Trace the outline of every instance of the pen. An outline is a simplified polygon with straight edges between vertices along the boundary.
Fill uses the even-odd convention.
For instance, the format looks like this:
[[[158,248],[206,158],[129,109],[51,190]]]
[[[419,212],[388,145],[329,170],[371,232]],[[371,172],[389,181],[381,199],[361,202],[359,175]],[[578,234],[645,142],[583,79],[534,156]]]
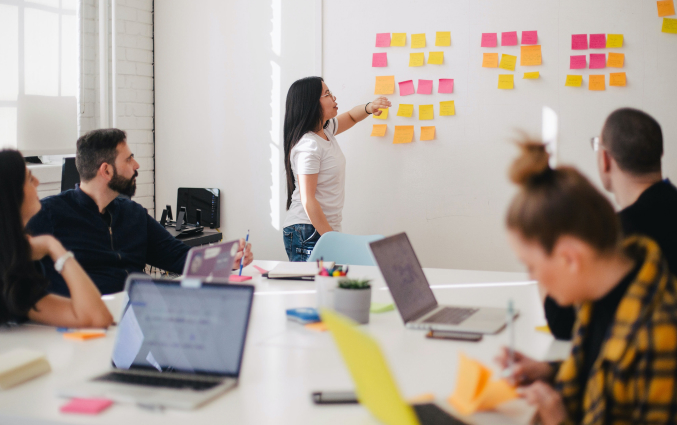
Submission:
[[[243,253],[241,259],[239,271],[239,274],[237,275],[241,276],[242,272],[244,259],[245,257],[245,253],[248,241],[249,235],[249,229],[248,229],[245,241],[245,246],[243,249]]]
[[[514,306],[511,298],[508,303],[508,312],[509,342],[509,368],[513,367],[515,359],[515,354],[514,345],[515,341],[514,328]]]

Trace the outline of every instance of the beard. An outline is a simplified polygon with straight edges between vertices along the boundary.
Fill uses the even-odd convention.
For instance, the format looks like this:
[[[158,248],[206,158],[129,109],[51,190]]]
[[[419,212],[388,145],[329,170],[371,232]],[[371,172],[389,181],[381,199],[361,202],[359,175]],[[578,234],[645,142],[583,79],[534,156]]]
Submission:
[[[134,196],[136,189],[136,178],[139,172],[135,171],[131,179],[127,179],[117,173],[117,170],[114,166],[114,176],[108,184],[109,188],[123,195],[130,197],[130,198]]]

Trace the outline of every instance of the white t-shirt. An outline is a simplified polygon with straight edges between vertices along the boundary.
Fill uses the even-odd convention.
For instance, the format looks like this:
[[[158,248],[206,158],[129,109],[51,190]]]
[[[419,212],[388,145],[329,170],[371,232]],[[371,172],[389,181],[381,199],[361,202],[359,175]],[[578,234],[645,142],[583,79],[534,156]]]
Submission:
[[[337,119],[332,118],[324,131],[328,141],[313,132],[306,133],[292,149],[290,154],[291,166],[294,176],[296,186],[292,196],[291,204],[284,223],[284,227],[296,224],[312,224],[303,207],[300,196],[298,174],[318,174],[318,181],[315,196],[321,207],[329,223],[334,231],[341,231],[342,213],[345,195],[345,157],[342,152],[335,137],[338,124]]]

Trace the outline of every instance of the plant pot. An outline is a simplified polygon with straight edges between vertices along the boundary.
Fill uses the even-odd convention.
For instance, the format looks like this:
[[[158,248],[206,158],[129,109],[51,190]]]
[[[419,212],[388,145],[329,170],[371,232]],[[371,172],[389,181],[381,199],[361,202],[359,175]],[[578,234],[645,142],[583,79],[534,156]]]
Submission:
[[[334,309],[338,312],[352,319],[361,324],[365,324],[369,322],[369,317],[371,301],[371,287],[362,289],[346,289],[338,287],[334,291]]]

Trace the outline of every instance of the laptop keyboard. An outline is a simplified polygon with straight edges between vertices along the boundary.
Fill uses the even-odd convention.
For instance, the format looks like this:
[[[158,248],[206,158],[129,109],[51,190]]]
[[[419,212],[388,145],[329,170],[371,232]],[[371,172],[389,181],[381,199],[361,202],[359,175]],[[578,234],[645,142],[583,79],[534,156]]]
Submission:
[[[421,425],[466,425],[465,423],[453,417],[436,405],[432,403],[428,403],[426,404],[416,404],[412,405]]]
[[[150,376],[112,372],[94,379],[97,381],[103,381],[128,384],[146,386],[179,389],[191,389],[199,391],[209,390],[221,382],[209,382],[201,380],[180,379],[162,376]]]
[[[437,323],[455,325],[459,324],[478,311],[480,309],[474,308],[446,307],[424,320],[424,323]]]

